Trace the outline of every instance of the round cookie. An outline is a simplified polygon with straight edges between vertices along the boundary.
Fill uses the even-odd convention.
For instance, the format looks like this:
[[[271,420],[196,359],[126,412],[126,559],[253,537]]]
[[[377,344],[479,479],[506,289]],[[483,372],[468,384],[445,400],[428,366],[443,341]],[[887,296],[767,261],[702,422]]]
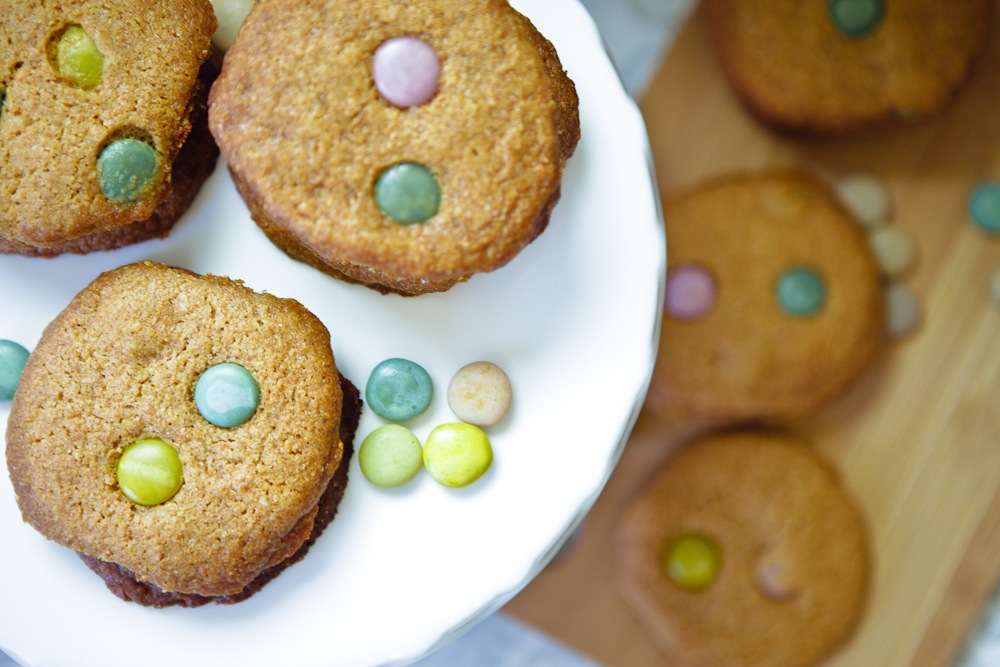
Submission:
[[[910,120],[929,116],[943,109],[966,79],[975,60],[983,50],[993,22],[994,0],[969,0],[955,3],[931,0],[709,0],[707,8],[710,33],[727,79],[745,106],[766,123],[780,129],[809,133],[842,134],[885,121]]]
[[[0,253],[46,256],[106,250],[166,235],[193,200],[202,183],[213,170],[219,152],[207,128],[207,96],[220,64],[211,57],[211,37],[217,23],[209,0],[143,0],[126,4],[81,0],[59,3],[13,0],[0,0],[0,183]]]
[[[504,266],[543,231],[560,194],[562,172],[579,139],[578,99],[573,82],[565,75],[553,46],[504,0],[433,1],[416,4],[381,0],[322,1],[274,0],[257,5],[243,24],[210,96],[210,127],[255,221],[281,250],[333,276],[388,292],[410,295],[446,290],[474,274]],[[413,72],[398,71],[416,62],[425,64]]]
[[[863,613],[870,575],[869,550],[864,519],[832,466],[810,446],[787,434],[751,432],[710,435],[681,449],[626,511],[617,534],[617,581],[622,595],[666,654],[670,665],[729,667],[796,667],[818,663],[847,639]]]
[[[801,415],[837,397],[873,362],[884,341],[884,306],[879,271],[864,232],[822,180],[800,171],[773,171],[726,177],[664,199],[664,214],[668,244],[668,277],[658,356],[645,406],[648,411],[671,420],[688,419],[703,423],[774,422]]]
[[[339,375],[325,326],[296,301],[253,292],[238,282],[145,262],[116,269],[98,277],[46,328],[23,373],[8,422],[6,457],[22,517],[43,535],[82,554],[120,596],[147,604],[195,604],[243,599],[298,556],[333,515],[346,482],[346,462],[361,406],[357,390]],[[182,469],[182,485],[171,498],[146,506],[133,503],[118,485],[117,469],[126,447],[143,438],[161,439],[176,450]],[[249,371],[259,388],[259,402],[248,420],[231,427],[215,426],[199,413],[194,388],[205,371],[224,363],[236,364]]]

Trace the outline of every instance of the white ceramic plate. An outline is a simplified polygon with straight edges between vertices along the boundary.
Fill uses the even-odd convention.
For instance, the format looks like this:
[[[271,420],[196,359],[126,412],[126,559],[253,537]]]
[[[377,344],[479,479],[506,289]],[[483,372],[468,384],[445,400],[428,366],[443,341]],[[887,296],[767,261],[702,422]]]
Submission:
[[[504,423],[489,430],[496,458],[487,476],[464,490],[445,489],[424,473],[403,489],[387,492],[368,483],[353,460],[348,489],[338,515],[306,557],[245,602],[230,606],[152,609],[118,600],[69,550],[47,541],[21,521],[8,477],[0,474],[0,646],[25,666],[84,667],[207,665],[334,667],[403,664],[435,648],[504,604],[542,569],[588,511],[611,473],[641,405],[655,356],[666,254],[644,123],[610,63],[593,22],[576,0],[522,0],[514,2],[556,46],[581,98],[582,139],[564,175],[563,195],[547,231],[508,266],[439,294],[406,299],[342,283],[291,260],[271,246],[253,224],[222,163],[170,237],[109,253],[41,259],[0,256],[0,336],[33,347],[43,328],[74,295],[102,271],[145,258],[244,280],[251,288],[299,300],[328,324],[340,369],[362,389],[375,364],[394,355],[411,359],[427,368],[438,390],[429,411],[409,425],[422,438],[439,423],[455,421],[443,394],[453,372],[471,360],[492,360],[507,370],[515,390],[515,404]],[[357,441],[383,422],[366,408]],[[0,426],[5,427],[10,405],[0,404]]]

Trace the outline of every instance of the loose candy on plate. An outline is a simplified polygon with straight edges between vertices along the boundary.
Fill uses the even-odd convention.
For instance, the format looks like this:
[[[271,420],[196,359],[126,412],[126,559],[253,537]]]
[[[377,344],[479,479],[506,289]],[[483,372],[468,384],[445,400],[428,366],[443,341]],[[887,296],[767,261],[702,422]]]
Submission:
[[[18,343],[10,340],[0,339],[0,401],[7,401],[13,399],[23,371],[29,356],[28,350]]]
[[[459,369],[449,383],[447,398],[450,407],[455,415],[464,422],[483,427],[495,425],[505,417],[511,406],[513,395],[509,378],[499,366],[491,362],[480,361],[468,364]]]
[[[377,415],[388,420],[401,422],[420,416],[429,406],[433,396],[433,383],[427,371],[420,365],[410,360],[399,358],[389,358],[378,364],[372,372],[366,385],[365,395],[367,403]]]
[[[479,479],[491,467],[493,455],[491,444],[485,433],[475,425],[463,423],[441,424],[430,432],[424,445],[423,458],[424,466],[433,479],[444,486],[455,488],[465,487]]]
[[[386,424],[376,429],[365,438],[359,449],[359,464],[363,474],[371,483],[384,488],[395,488],[406,484],[416,476],[423,464],[423,451],[418,438],[407,428],[398,424]]]

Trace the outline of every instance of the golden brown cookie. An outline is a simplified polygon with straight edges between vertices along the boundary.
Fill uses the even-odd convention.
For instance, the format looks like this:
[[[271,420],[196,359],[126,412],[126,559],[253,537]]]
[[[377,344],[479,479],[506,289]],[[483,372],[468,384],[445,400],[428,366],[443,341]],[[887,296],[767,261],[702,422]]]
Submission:
[[[475,274],[504,266],[544,230],[560,194],[562,171],[579,138],[578,101],[574,85],[566,75],[551,44],[504,0],[435,0],[418,4],[381,0],[322,1],[274,0],[257,5],[243,24],[210,96],[210,127],[255,221],[281,250],[329,274],[382,291],[411,295],[445,290]],[[390,54],[398,46],[405,62],[393,61]],[[414,72],[405,63],[420,61]]]
[[[920,119],[939,112],[951,99],[968,76],[975,59],[983,50],[993,22],[994,0],[964,0],[960,3],[928,0],[709,0],[707,9],[712,40],[728,80],[746,107],[768,124],[782,129],[812,133],[844,133],[885,121]]]
[[[77,0],[60,3],[14,0],[0,0],[0,243],[0,252],[47,256],[105,250],[165,235],[190,204],[202,183],[213,170],[218,151],[207,128],[207,95],[219,67],[211,56],[210,39],[217,23],[209,0],[142,0],[128,4]]]
[[[7,433],[7,465],[23,518],[43,535],[86,556],[119,566],[162,592],[209,597],[241,595],[263,573],[295,555],[312,534],[321,499],[344,460],[342,421],[356,425],[358,401],[345,399],[326,327],[296,301],[253,292],[238,282],[144,262],[101,274],[49,325],[29,359],[11,409]],[[121,463],[130,444],[152,437],[173,447],[182,472],[182,483],[173,495],[150,503],[139,485],[123,481]],[[222,423],[217,401],[196,399],[196,385],[221,364],[237,365],[259,389],[259,398],[240,422]],[[225,389],[216,382],[205,387],[206,396]]]
[[[785,434],[752,431],[708,436],[683,448],[626,511],[617,535],[617,576],[622,594],[667,656],[667,663],[679,667],[802,667],[817,663],[846,641],[863,613],[870,574],[869,550],[863,517],[832,466],[808,444]]]
[[[884,303],[878,268],[862,229],[823,181],[799,170],[729,176],[664,199],[668,262],[666,295],[659,350],[645,409],[665,418],[718,424],[754,421],[773,422],[801,415],[837,397],[870,365],[884,342]]]

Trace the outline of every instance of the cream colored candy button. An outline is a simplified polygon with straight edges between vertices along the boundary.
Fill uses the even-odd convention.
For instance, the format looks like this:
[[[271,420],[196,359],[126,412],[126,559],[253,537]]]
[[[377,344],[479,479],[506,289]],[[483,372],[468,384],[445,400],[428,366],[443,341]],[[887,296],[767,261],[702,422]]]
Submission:
[[[890,280],[898,280],[910,272],[916,263],[917,249],[914,237],[906,230],[898,226],[887,226],[872,231],[869,238],[870,244],[882,274]]]
[[[447,399],[450,407],[456,416],[465,422],[479,426],[491,426],[502,420],[509,410],[512,400],[512,389],[508,377],[500,367],[490,362],[481,361],[468,364],[460,369],[453,377],[448,388]]]
[[[231,47],[235,40],[242,22],[249,13],[255,3],[255,0],[210,0],[218,22],[218,26],[212,40],[214,45],[222,51],[226,51]]]
[[[903,284],[892,284],[886,288],[885,296],[886,300],[886,331],[889,337],[893,339],[901,338],[914,330],[921,320],[921,304],[915,293]]]
[[[865,227],[870,229],[883,225],[888,219],[891,212],[891,199],[887,189],[880,179],[869,174],[859,173],[843,177],[835,184],[843,202]]]

